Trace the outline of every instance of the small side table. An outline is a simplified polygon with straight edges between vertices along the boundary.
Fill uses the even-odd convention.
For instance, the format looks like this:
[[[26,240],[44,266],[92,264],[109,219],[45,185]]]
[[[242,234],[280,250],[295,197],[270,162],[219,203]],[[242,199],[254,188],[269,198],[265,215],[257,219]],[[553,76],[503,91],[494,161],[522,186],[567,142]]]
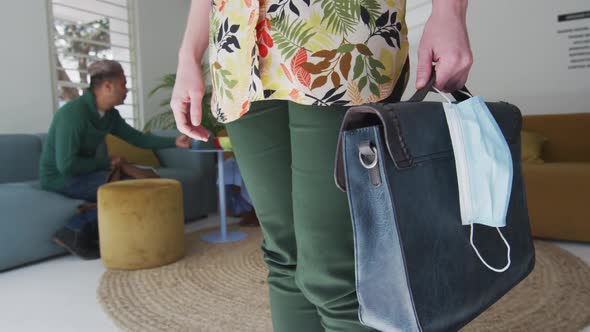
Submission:
[[[201,237],[204,241],[212,243],[222,243],[239,241],[247,237],[247,233],[237,231],[235,232],[228,232],[227,229],[226,204],[225,191],[224,170],[223,165],[224,160],[223,157],[226,150],[216,149],[190,149],[189,152],[200,153],[217,153],[218,189],[220,224],[220,230],[206,234]]]

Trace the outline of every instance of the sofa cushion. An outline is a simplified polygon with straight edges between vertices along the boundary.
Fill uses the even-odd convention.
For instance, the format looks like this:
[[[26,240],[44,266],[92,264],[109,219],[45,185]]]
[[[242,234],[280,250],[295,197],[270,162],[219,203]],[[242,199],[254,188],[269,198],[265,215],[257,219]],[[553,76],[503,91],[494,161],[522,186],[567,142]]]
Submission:
[[[547,138],[535,132],[531,131],[523,130],[521,133],[521,158],[523,162],[530,163],[543,163],[542,154],[542,149],[544,144],[547,140]]]
[[[204,168],[211,169],[215,167],[215,158],[216,154],[212,153],[199,153],[193,152],[188,149],[170,148],[155,150],[162,167],[181,168],[202,169]],[[212,138],[207,142],[192,140],[191,143],[191,149],[196,150],[211,150],[215,148]],[[155,135],[167,137],[175,137],[181,134],[175,130],[156,130],[151,132]]]
[[[128,162],[156,168],[160,168],[160,163],[156,155],[152,150],[140,148],[129,143],[111,134],[107,134],[105,139],[109,157],[110,156],[124,156]]]
[[[0,183],[25,181],[38,179],[39,165],[42,146],[41,140],[37,135],[21,134],[0,134]]]
[[[532,115],[523,116],[523,129],[536,132],[548,138],[543,148],[543,160],[546,162],[590,162],[590,129],[590,113],[573,113],[571,114],[554,114]]]
[[[76,207],[83,202],[79,200],[74,200],[55,193],[39,190],[39,181],[30,181],[28,182],[0,184],[0,210],[2,214],[0,221],[0,242],[2,246],[0,253],[0,271],[20,265],[64,253],[63,249],[54,244],[51,239],[54,232],[64,225],[76,212]]]

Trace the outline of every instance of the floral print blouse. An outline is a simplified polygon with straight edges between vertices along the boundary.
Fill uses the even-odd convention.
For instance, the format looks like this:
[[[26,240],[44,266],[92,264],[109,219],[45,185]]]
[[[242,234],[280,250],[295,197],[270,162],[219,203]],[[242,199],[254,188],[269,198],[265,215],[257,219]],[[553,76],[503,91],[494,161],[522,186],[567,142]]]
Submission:
[[[308,105],[355,105],[382,100],[391,94],[408,55],[407,27],[405,21],[405,0],[212,0],[209,37],[209,56],[213,93],[211,105],[212,111],[217,120],[224,123],[236,120],[248,112],[251,102],[267,99],[282,99]]]

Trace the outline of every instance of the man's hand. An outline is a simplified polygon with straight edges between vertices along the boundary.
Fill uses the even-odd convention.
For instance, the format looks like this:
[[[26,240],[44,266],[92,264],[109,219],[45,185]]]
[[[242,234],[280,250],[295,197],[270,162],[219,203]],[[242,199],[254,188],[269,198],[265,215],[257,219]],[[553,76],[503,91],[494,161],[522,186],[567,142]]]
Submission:
[[[183,148],[187,149],[191,147],[191,138],[184,134],[182,134],[176,138],[176,146],[179,148]]]
[[[124,157],[120,156],[113,156],[110,158],[111,164],[111,168],[117,167],[118,166],[122,166],[122,165],[127,163],[127,161]]]
[[[467,79],[473,60],[467,32],[466,21],[467,0],[433,0],[432,13],[425,26],[418,50],[418,60],[416,89],[422,89],[431,77],[432,63],[435,62],[436,80],[434,86],[444,92],[453,92],[463,87]]]

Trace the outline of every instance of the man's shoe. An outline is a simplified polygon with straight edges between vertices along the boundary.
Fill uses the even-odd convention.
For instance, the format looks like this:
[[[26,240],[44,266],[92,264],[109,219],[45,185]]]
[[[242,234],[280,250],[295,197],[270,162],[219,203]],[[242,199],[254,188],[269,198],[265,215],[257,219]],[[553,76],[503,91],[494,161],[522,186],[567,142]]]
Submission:
[[[53,240],[56,244],[65,249],[72,254],[87,260],[97,259],[100,258],[100,252],[98,243],[83,232],[81,231],[75,231],[65,227],[54,233]]]

